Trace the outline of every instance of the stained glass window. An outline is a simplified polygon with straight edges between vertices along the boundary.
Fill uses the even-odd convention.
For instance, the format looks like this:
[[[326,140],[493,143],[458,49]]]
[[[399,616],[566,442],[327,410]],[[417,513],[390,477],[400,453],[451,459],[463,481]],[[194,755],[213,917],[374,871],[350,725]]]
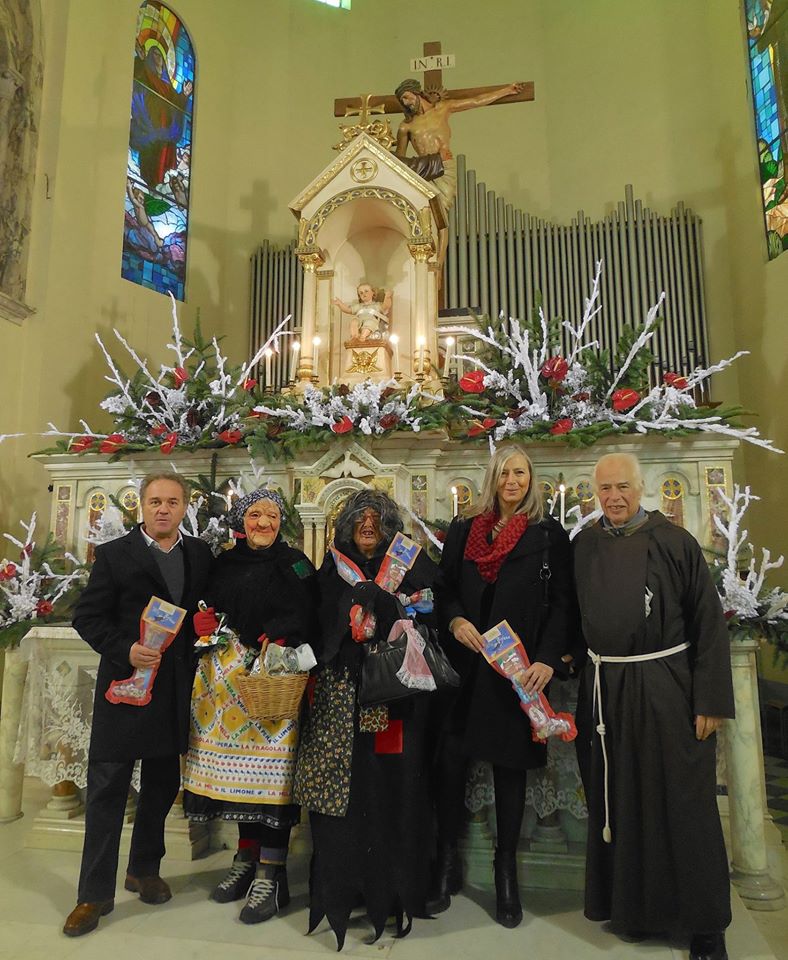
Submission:
[[[773,259],[788,248],[788,197],[784,167],[784,157],[788,143],[788,0],[745,0],[749,59],[765,222],[769,258]]]
[[[124,221],[122,277],[162,293],[172,292],[178,300],[184,300],[195,72],[195,57],[189,35],[174,12],[157,0],[145,0],[139,8],[136,33]]]

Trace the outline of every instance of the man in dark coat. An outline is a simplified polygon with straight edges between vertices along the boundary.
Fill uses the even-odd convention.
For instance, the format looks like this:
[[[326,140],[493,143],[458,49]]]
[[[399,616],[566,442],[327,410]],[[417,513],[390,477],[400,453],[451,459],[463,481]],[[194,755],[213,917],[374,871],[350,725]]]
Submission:
[[[641,937],[663,932],[690,934],[691,960],[726,960],[724,930],[731,920],[728,865],[716,802],[715,730],[734,714],[728,638],[721,605],[701,549],[692,536],[656,511],[646,513],[640,504],[644,484],[636,457],[612,453],[600,459],[595,470],[595,487],[604,516],[600,522],[581,532],[575,541],[575,572],[583,631],[589,650],[579,693],[577,750],[589,808],[585,914],[591,920],[610,920],[612,928]]]
[[[98,547],[89,581],[76,606],[73,627],[101,655],[96,684],[89,757],[84,842],[77,904],[64,925],[65,934],[78,937],[96,928],[99,918],[113,909],[120,840],[126,803],[135,761],[141,759],[141,781],[125,885],[147,903],[163,903],[171,898],[169,887],[159,876],[159,865],[164,852],[164,821],[180,787],[179,753],[186,752],[193,671],[191,618],[204,591],[211,562],[210,548],[198,539],[182,536],[179,529],[188,501],[188,487],[177,473],[147,475],[140,489],[143,523],[126,536]],[[185,608],[188,613],[176,638],[162,654],[139,644],[140,617],[152,595]],[[126,680],[135,668],[159,667],[147,706],[108,702],[105,695],[112,681]]]

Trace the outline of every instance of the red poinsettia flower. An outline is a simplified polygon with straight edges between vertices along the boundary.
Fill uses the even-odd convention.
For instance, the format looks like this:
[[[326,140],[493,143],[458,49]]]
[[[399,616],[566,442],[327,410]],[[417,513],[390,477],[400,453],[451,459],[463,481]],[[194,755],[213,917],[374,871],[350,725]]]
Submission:
[[[189,375],[187,370],[183,367],[176,367],[173,371],[173,377],[176,387],[179,387],[189,380]]]
[[[12,562],[6,561],[0,565],[0,582],[10,580],[16,575],[17,569],[16,565]]]
[[[79,453],[85,452],[93,447],[97,438],[86,435],[78,438],[73,438],[70,444],[70,452]]]
[[[687,388],[688,383],[687,379],[682,375],[672,372],[666,372],[663,377],[663,380],[666,385],[671,386],[679,390]]]
[[[628,410],[635,406],[641,398],[639,393],[635,390],[631,388],[625,388],[614,391],[611,399],[613,409],[618,412],[623,412]]]
[[[541,369],[541,374],[546,380],[551,381],[555,384],[559,383],[564,380],[568,372],[568,362],[561,356],[549,357]]]
[[[479,393],[483,392],[485,388],[483,382],[485,375],[484,371],[480,370],[474,370],[463,375],[459,382],[459,386],[464,392],[471,393]]]
[[[349,416],[345,415],[339,421],[332,424],[330,429],[337,434],[343,434],[348,432],[353,429],[353,422]]]
[[[112,454],[122,447],[126,442],[125,437],[119,433],[114,433],[105,438],[101,443],[99,447],[99,452]]]
[[[170,454],[178,442],[178,435],[176,432],[172,432],[166,435],[164,440],[160,445],[160,451],[164,454]]]
[[[381,427],[385,430],[391,429],[398,424],[399,418],[396,414],[390,413],[382,416],[379,422]]]
[[[221,432],[217,435],[217,439],[223,442],[231,445],[236,444],[243,438],[243,432],[236,429],[228,429]]]
[[[486,418],[480,423],[476,423],[468,429],[468,436],[470,437],[479,435],[488,431],[497,425],[497,420],[493,418]]]
[[[556,421],[550,429],[550,433],[553,435],[562,435],[567,433],[572,430],[574,424],[571,418],[563,418]]]
[[[51,614],[53,610],[53,604],[49,601],[45,599],[40,599],[36,605],[36,615],[42,617]]]
[[[253,378],[246,378],[243,383],[243,389],[251,392],[257,384],[257,380]]]
[[[167,428],[164,424],[159,424],[150,429],[151,436],[158,437],[162,436],[167,433]]]

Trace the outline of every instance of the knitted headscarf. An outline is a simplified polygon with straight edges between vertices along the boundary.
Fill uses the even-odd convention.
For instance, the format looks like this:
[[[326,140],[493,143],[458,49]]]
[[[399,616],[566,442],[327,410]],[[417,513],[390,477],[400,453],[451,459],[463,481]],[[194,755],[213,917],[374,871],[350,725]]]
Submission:
[[[228,521],[232,529],[239,533],[244,533],[244,517],[247,510],[255,503],[262,499],[268,499],[277,505],[283,518],[285,514],[285,504],[281,495],[276,491],[266,487],[261,487],[236,501],[228,514]]]

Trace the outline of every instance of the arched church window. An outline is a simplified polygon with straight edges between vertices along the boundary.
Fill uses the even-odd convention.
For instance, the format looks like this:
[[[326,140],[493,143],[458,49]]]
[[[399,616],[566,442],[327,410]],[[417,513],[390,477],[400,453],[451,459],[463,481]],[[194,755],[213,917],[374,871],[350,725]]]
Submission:
[[[184,300],[190,187],[195,69],[195,58],[191,40],[181,21],[171,9],[157,0],[146,0],[139,7],[136,30],[123,238],[122,273],[124,278],[161,293],[171,292],[179,300]]]
[[[748,47],[760,174],[769,259],[773,259],[788,248],[788,226],[784,217],[785,204],[788,199],[784,164],[788,139],[788,14],[783,3],[769,3],[764,0],[745,0]]]

